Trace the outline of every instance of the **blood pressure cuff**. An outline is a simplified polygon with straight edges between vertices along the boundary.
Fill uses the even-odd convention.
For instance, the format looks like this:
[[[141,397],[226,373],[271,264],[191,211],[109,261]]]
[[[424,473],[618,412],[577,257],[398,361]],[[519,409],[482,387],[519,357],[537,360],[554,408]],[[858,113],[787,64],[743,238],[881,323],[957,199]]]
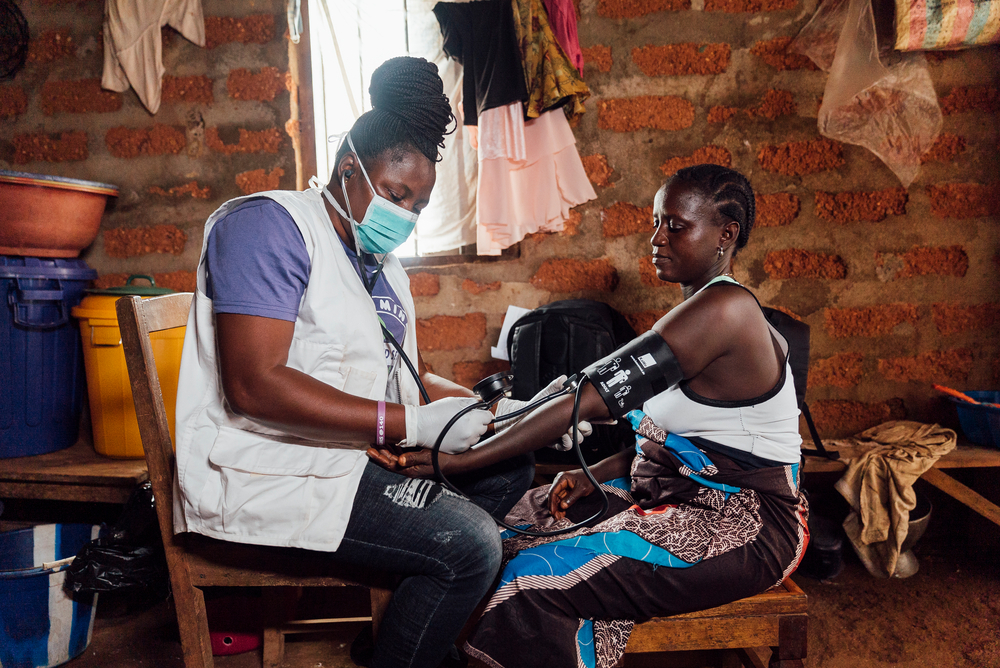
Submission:
[[[683,373],[672,351],[663,338],[656,331],[649,331],[631,341],[614,352],[585,368],[582,372],[592,383],[614,417],[621,418],[630,411],[640,407],[649,399],[683,379]]]

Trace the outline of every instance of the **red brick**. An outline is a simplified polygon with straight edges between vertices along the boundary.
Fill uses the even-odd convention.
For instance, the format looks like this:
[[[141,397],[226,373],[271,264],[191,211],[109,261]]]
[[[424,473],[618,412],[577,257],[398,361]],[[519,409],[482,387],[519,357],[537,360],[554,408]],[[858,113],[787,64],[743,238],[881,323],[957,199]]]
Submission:
[[[971,111],[975,111],[993,114],[1000,112],[1000,90],[992,86],[958,86],[953,88],[945,95],[939,97],[939,104],[944,115],[949,115]]]
[[[969,331],[982,330],[991,330],[995,333],[1000,327],[1000,303],[988,303],[968,305],[944,302],[933,304],[932,309],[933,318],[937,329],[942,335],[952,335]]]
[[[454,381],[459,384],[470,389],[481,380],[496,373],[507,372],[510,370],[510,363],[502,360],[492,360],[488,361],[468,361],[458,362],[454,364],[452,369]]]
[[[275,38],[275,23],[273,14],[257,14],[240,17],[229,17],[207,16],[203,19],[205,23],[206,48],[214,48],[220,45],[233,42],[239,42],[245,44],[266,44]]]
[[[927,187],[927,192],[930,198],[931,210],[936,217],[943,218],[974,218],[1000,215],[1000,184],[951,183],[939,186],[933,185]]]
[[[572,292],[584,290],[611,292],[617,287],[619,278],[616,269],[607,259],[582,260],[567,258],[546,260],[532,277],[529,282],[537,288],[551,292]]]
[[[72,81],[48,81],[43,84],[41,95],[41,105],[43,112],[47,115],[52,115],[56,113],[101,113],[114,112],[120,110],[122,106],[122,96],[118,93],[101,89],[99,78]]]
[[[240,173],[236,175],[235,180],[236,184],[245,195],[249,195],[264,191],[277,190],[280,186],[280,179],[285,173],[284,169],[280,167],[276,167],[267,172],[263,169],[258,169]]]
[[[879,372],[890,381],[903,382],[922,381],[927,382],[966,381],[972,366],[973,360],[971,351],[967,349],[955,349],[953,350],[924,352],[914,357],[904,357],[878,360]]]
[[[27,62],[32,63],[45,64],[74,55],[75,47],[72,36],[68,28],[47,30],[30,40],[27,57]]]
[[[771,11],[779,11],[791,9],[797,6],[799,0],[706,0],[704,10],[708,12],[746,13],[750,12]]]
[[[866,402],[835,400],[821,400],[810,403],[811,413],[822,438],[843,437],[852,435],[887,421],[906,418],[905,405],[900,397],[885,401],[875,402]]]
[[[420,349],[425,351],[446,350],[455,350],[463,348],[478,349],[482,344],[486,335],[486,316],[482,313],[471,313],[461,317],[440,315],[425,319],[418,319],[416,324],[417,338]]]
[[[662,164],[660,169],[666,177],[670,177],[681,169],[695,165],[704,164],[712,164],[730,168],[732,164],[732,157],[730,151],[723,147],[710,145],[697,149],[692,155],[671,158]]]
[[[652,327],[668,312],[665,310],[649,310],[624,315],[637,334],[641,334],[652,329]]]
[[[104,231],[103,235],[105,252],[109,257],[124,258],[153,253],[162,253],[179,254],[183,251],[187,237],[184,231],[173,225],[158,225],[153,227],[137,228],[119,228]]]
[[[116,158],[133,158],[141,156],[153,156],[173,154],[179,154],[186,147],[186,136],[182,129],[166,125],[157,124],[149,128],[133,128],[117,127],[109,129],[105,136],[105,141],[110,153]]]
[[[906,278],[927,275],[937,275],[963,277],[967,272],[969,265],[968,255],[960,245],[949,247],[915,247],[900,256],[895,254],[887,253],[876,253],[876,259],[877,267],[882,268],[889,262],[899,262],[903,265],[891,278]]]
[[[690,43],[663,45],[632,48],[632,59],[644,74],[648,76],[705,75],[724,73],[728,67],[731,57],[730,45],[723,43],[706,44]]]
[[[602,210],[601,215],[603,227],[603,236],[608,237],[626,236],[642,232],[652,235],[652,206],[640,208],[630,203],[624,202],[617,202],[610,207]]]
[[[575,209],[570,209],[569,216],[565,222],[561,233],[568,236],[574,236],[578,234],[582,220],[582,216],[581,212]]]
[[[154,274],[154,279],[158,286],[170,288],[178,292],[196,292],[197,276],[194,271],[176,271],[174,272]]]
[[[501,287],[501,282],[499,281],[484,283],[477,282],[470,279],[464,279],[461,288],[467,292],[474,295],[478,295],[487,291],[498,291]]]
[[[764,97],[758,106],[747,109],[747,113],[750,117],[757,118],[765,118],[772,120],[782,116],[797,114],[797,106],[793,95],[790,91],[771,89],[766,92]]]
[[[839,353],[829,358],[818,360],[810,365],[807,388],[830,386],[841,388],[848,388],[856,386],[861,380],[863,373],[863,356],[859,353]]]
[[[203,188],[199,187],[196,181],[192,181],[182,185],[164,189],[158,186],[152,186],[148,188],[148,193],[164,196],[179,198],[188,195],[194,199],[208,199],[211,195],[211,190],[208,185]]]
[[[611,186],[610,178],[614,173],[608,162],[607,157],[602,154],[595,154],[593,155],[583,156],[581,159],[585,170],[589,179],[595,186],[606,187]]]
[[[618,132],[629,132],[645,128],[664,130],[681,130],[692,126],[694,119],[694,107],[692,103],[682,98],[674,96],[638,96],[640,97],[600,100],[598,104],[598,124],[601,129],[612,130]]]
[[[765,170],[789,176],[798,176],[836,169],[844,164],[841,144],[830,139],[822,138],[813,140],[789,142],[776,145],[765,145],[758,151],[758,161]]]
[[[599,0],[597,11],[598,15],[608,18],[619,19],[637,18],[651,13],[663,11],[678,11],[690,9],[690,0]]]
[[[13,117],[27,112],[28,102],[27,96],[23,88],[19,85],[0,85],[0,117]]]
[[[922,155],[920,160],[921,164],[925,164],[929,162],[951,163],[958,154],[962,153],[966,150],[967,144],[966,139],[961,136],[949,133],[942,133],[938,137],[930,149]]]
[[[430,296],[434,296],[438,294],[440,290],[440,279],[438,275],[425,272],[413,274],[409,276],[410,288],[411,295],[415,297]]]
[[[786,250],[768,252],[764,261],[764,268],[771,279],[809,278],[840,279],[846,278],[847,270],[846,264],[840,256],[798,249],[784,249]]]
[[[755,198],[756,204],[755,227],[774,227],[790,225],[797,216],[800,210],[800,199],[795,195],[788,193],[774,193],[770,194],[757,194]]]
[[[889,336],[897,326],[905,322],[916,325],[918,321],[918,313],[916,304],[896,303],[873,306],[838,309],[825,308],[825,328],[832,338]]]
[[[740,112],[739,107],[714,106],[709,109],[707,119],[708,123],[724,123]]]
[[[829,193],[819,191],[815,192],[815,211],[817,216],[828,221],[843,224],[861,221],[880,222],[890,215],[905,215],[908,198],[907,191],[901,187],[877,191]]]
[[[230,97],[239,100],[273,101],[278,94],[286,90],[285,75],[275,67],[264,67],[256,74],[245,68],[234,69],[230,72],[227,79],[227,87]]]
[[[13,162],[18,165],[36,161],[55,162],[86,160],[88,156],[88,141],[86,133],[81,131],[59,133],[58,139],[46,134],[32,134],[18,135],[13,138],[14,152]]]
[[[187,103],[196,103],[209,105],[214,102],[214,96],[212,91],[213,81],[206,76],[202,75],[180,77],[168,75],[164,75],[162,82],[161,95],[161,103],[168,103],[180,102]]]
[[[603,45],[597,45],[592,47],[582,49],[585,64],[592,64],[601,72],[610,72],[613,62],[611,47]]]
[[[276,128],[270,128],[259,131],[255,131],[239,128],[239,141],[235,144],[224,144],[219,135],[218,128],[209,126],[206,130],[205,141],[207,146],[217,152],[227,155],[232,155],[236,153],[277,153],[283,141],[282,133]]]
[[[766,63],[778,71],[803,69],[812,70],[818,70],[817,66],[806,56],[788,51],[788,47],[793,39],[792,37],[780,37],[756,42],[750,51],[754,55],[758,56]]]

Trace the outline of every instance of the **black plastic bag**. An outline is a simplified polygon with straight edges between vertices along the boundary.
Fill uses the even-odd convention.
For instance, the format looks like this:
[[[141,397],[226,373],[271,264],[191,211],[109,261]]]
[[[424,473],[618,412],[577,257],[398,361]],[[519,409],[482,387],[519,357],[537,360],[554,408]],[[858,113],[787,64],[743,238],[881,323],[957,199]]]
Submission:
[[[101,536],[83,546],[66,572],[65,586],[71,591],[86,593],[134,590],[165,597],[168,590],[168,575],[163,547],[159,532],[151,484],[145,481],[134,490],[124,508],[122,515],[111,529],[101,532]]]

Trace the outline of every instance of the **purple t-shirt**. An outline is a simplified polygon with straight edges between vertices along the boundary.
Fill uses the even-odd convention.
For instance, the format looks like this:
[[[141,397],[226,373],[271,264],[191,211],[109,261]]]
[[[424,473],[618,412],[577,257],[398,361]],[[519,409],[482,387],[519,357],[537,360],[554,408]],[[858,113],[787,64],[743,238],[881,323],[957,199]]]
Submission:
[[[231,313],[266,317],[294,322],[310,275],[311,266],[308,252],[300,231],[288,212],[280,204],[268,198],[256,198],[239,204],[217,221],[209,233],[206,256],[207,296],[213,300],[214,313]],[[378,315],[401,346],[406,332],[407,317],[400,301],[384,276],[380,275],[373,291],[373,301]],[[391,368],[395,363],[397,352],[386,343],[386,363]],[[356,270],[358,266],[356,254],[341,242]],[[372,276],[375,265],[366,263],[367,275]]]

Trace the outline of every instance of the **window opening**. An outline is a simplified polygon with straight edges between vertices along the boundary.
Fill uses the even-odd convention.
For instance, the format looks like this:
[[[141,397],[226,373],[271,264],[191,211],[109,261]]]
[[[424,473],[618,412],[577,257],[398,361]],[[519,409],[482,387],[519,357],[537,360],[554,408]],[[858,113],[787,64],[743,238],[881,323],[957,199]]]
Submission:
[[[350,128],[358,116],[371,108],[368,87],[373,69],[389,58],[405,55],[424,57],[437,64],[454,111],[461,109],[461,66],[444,56],[439,25],[431,10],[437,0],[309,0],[308,8],[313,80],[317,176],[325,184],[332,172],[339,140]],[[447,262],[442,256],[457,255],[464,261],[474,257],[475,231],[475,198],[477,162],[459,118],[457,131],[445,138],[444,159],[438,165],[437,181],[429,203],[420,216],[415,233],[394,253],[401,258],[433,258],[433,264]],[[411,260],[406,264],[420,264],[419,260]]]

